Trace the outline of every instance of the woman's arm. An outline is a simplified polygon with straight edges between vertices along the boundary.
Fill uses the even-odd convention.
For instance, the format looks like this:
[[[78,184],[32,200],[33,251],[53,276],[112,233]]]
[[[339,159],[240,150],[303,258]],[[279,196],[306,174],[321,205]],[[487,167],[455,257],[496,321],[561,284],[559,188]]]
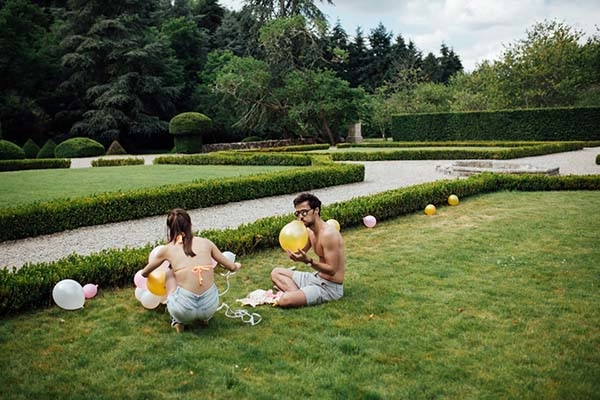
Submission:
[[[241,263],[237,262],[233,262],[223,255],[222,253],[214,243],[210,242],[211,246],[211,257],[220,264],[232,272],[234,272],[241,268]]]
[[[151,258],[146,266],[142,270],[141,275],[145,278],[147,278],[149,274],[157,268],[166,260],[167,252],[167,247],[165,246],[156,252],[155,256]]]

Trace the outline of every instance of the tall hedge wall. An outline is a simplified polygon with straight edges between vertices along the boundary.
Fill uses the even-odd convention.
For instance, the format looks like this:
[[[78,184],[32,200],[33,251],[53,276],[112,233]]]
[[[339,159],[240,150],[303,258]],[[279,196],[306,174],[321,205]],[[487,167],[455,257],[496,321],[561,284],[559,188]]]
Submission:
[[[600,107],[588,107],[586,108],[552,108],[471,112],[405,114],[393,116],[392,135],[395,141],[444,141],[467,140],[515,140],[538,141],[600,140]]]

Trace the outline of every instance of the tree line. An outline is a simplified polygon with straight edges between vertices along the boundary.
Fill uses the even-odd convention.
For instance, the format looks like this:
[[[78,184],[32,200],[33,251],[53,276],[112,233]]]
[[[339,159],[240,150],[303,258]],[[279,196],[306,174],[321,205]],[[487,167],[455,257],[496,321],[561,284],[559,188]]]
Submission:
[[[533,26],[526,39],[507,47],[501,60],[483,62],[473,72],[465,73],[459,57],[445,42],[440,45],[440,55],[424,54],[412,42],[390,32],[381,23],[366,35],[359,27],[350,38],[338,20],[331,28],[318,6],[320,2],[307,0],[246,0],[241,11],[228,11],[215,0],[131,0],[112,3],[100,0],[0,0],[0,132],[4,138],[21,144],[31,137],[39,142],[51,137],[58,141],[74,136],[88,136],[106,144],[117,139],[131,152],[154,147],[164,148],[169,145],[168,120],[181,112],[198,111],[214,119],[213,130],[205,140],[215,142],[239,140],[249,136],[267,139],[310,137],[333,144],[343,139],[348,124],[361,120],[364,135],[388,136],[392,113],[539,107],[600,104],[600,46],[597,34],[582,43],[583,34],[562,23],[544,21]]]

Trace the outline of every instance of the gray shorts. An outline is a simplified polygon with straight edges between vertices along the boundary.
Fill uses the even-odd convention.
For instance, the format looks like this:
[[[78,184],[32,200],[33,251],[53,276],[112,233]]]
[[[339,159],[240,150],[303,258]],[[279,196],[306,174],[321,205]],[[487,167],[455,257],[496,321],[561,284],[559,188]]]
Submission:
[[[340,299],[343,295],[343,284],[331,282],[320,277],[317,272],[294,271],[292,278],[294,282],[305,294],[308,305],[315,305],[334,300]]]
[[[209,320],[217,310],[219,305],[219,297],[216,285],[213,286],[200,295],[198,295],[178,286],[167,298],[167,309],[176,322],[185,324],[200,320]]]

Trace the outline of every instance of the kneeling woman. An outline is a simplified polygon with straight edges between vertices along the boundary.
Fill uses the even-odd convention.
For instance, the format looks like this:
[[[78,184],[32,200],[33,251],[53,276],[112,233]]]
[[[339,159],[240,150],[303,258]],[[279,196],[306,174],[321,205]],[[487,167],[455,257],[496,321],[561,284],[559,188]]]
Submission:
[[[168,237],[168,243],[160,248],[142,271],[142,276],[146,277],[166,260],[170,263],[170,267],[166,274],[167,307],[172,319],[172,326],[179,332],[183,331],[184,325],[197,321],[207,323],[217,310],[219,305],[219,297],[217,288],[214,281],[213,259],[231,271],[236,271],[241,267],[240,263],[231,261],[225,257],[213,242],[205,238],[197,237],[192,234],[192,225],[190,216],[185,210],[177,208],[172,210],[167,216]]]

